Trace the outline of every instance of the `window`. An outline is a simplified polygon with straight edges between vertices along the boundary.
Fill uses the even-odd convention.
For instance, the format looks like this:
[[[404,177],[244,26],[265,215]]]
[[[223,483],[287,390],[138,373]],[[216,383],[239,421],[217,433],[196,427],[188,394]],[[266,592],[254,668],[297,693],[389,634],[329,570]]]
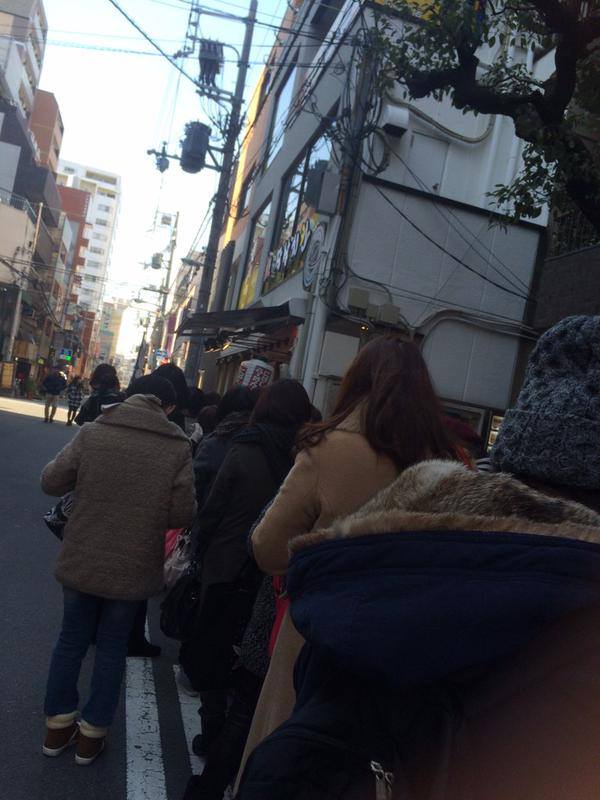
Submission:
[[[244,308],[251,304],[255,298],[261,260],[265,245],[266,233],[271,211],[271,199],[261,209],[253,220],[247,258],[247,263],[237,308]]]
[[[102,263],[98,261],[87,259],[86,262],[86,267],[96,268],[100,268],[102,267]]]
[[[104,241],[108,241],[108,237],[106,234],[98,233],[93,233],[92,238],[97,240]]]
[[[106,204],[99,204],[98,206],[98,210],[101,211],[106,212],[110,212],[111,210],[111,206]]]
[[[269,166],[279,151],[281,147],[292,102],[297,74],[297,67],[295,63],[288,72],[280,89],[276,99],[270,138],[269,148],[266,166]]]
[[[277,221],[272,240],[271,254],[266,272],[263,291],[268,291],[286,278],[296,273],[302,266],[310,238],[318,225],[324,221],[318,210],[320,196],[325,173],[332,170],[331,153],[331,144],[325,136],[321,135],[308,149],[284,180],[279,205]]]
[[[95,224],[101,226],[106,227],[109,225],[109,221],[105,219],[98,218],[95,220]]]
[[[117,183],[117,179],[114,177],[91,171],[87,171],[86,176],[88,179],[110,184],[115,186]]]
[[[90,247],[89,250],[92,253],[103,255],[105,254],[105,250],[101,248],[94,247]]]
[[[76,170],[70,167],[65,167],[64,170],[65,173],[70,174],[74,174]]]
[[[255,166],[249,172],[244,181],[237,202],[237,218],[240,219],[248,207],[254,186],[255,180]]]
[[[272,76],[272,72],[273,68],[271,64],[265,68],[261,83],[258,104],[258,108],[261,108],[268,94],[271,87]]]
[[[91,283],[95,283],[99,281],[99,277],[87,274],[84,277],[84,281]]]

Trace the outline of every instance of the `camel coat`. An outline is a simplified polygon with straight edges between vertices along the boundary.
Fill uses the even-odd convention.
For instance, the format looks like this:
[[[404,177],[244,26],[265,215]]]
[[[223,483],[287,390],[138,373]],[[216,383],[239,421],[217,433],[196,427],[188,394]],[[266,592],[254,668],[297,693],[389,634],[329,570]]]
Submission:
[[[252,546],[255,559],[262,570],[268,574],[281,575],[286,572],[289,559],[288,545],[291,539],[311,531],[329,527],[335,519],[355,512],[382,489],[394,481],[398,473],[394,464],[389,458],[376,454],[361,431],[360,413],[355,412],[317,446],[302,450],[274,502],[252,535]],[[291,715],[295,701],[293,682],[293,667],[304,642],[287,614],[281,628],[255,714],[240,771],[240,776],[248,756],[257,745]]]
[[[73,509],[66,525],[62,546],[55,571],[56,578],[66,587],[108,599],[139,601],[159,593],[163,589],[164,536],[167,529],[187,526],[193,521],[196,511],[191,449],[187,438],[178,427],[167,419],[158,399],[149,395],[134,395],[124,402],[109,408],[94,422],[85,424],[78,433],[43,470],[41,481],[43,491],[54,497],[75,490]]]

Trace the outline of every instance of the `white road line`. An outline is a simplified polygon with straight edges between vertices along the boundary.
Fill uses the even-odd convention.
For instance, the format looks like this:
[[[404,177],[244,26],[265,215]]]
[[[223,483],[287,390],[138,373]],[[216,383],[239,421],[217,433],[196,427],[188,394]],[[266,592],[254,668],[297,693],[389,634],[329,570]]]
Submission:
[[[166,785],[162,753],[158,712],[152,662],[146,658],[131,658],[127,660],[126,679],[126,738],[127,760],[127,800],[166,800]]]
[[[198,774],[202,772],[205,763],[205,759],[199,757],[194,754],[192,748],[192,741],[195,735],[201,731],[200,718],[197,712],[200,705],[200,699],[191,697],[182,690],[177,681],[177,676],[179,667],[175,665],[173,669],[177,688],[181,712],[181,716],[183,724],[187,745],[191,768],[193,773]]]

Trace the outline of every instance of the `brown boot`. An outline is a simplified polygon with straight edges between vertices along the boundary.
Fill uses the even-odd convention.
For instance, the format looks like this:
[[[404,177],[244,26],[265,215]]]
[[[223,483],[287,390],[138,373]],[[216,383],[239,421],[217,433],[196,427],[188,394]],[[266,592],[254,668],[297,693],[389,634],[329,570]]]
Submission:
[[[57,757],[77,741],[79,732],[79,728],[78,724],[74,722],[67,727],[56,729],[47,728],[47,731],[42,751],[45,756],[52,757]]]
[[[105,746],[105,741],[106,729],[98,728],[89,724],[82,720],[77,745],[75,760],[78,765],[90,765],[101,754]]]

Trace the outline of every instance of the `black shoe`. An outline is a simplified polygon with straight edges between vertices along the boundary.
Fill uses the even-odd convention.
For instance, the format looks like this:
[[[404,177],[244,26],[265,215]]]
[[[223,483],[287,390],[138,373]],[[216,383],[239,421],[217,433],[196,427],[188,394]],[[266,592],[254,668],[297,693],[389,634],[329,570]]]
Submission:
[[[192,750],[195,755],[202,758],[206,756],[211,743],[206,741],[203,733],[195,735],[192,741]]]
[[[159,656],[161,652],[161,647],[152,644],[144,639],[142,642],[129,644],[127,654],[128,657],[140,657],[153,658]]]
[[[192,750],[194,754],[201,758],[207,756],[211,748],[219,736],[221,730],[220,728],[213,731],[208,735],[201,733],[193,737],[192,744]]]

